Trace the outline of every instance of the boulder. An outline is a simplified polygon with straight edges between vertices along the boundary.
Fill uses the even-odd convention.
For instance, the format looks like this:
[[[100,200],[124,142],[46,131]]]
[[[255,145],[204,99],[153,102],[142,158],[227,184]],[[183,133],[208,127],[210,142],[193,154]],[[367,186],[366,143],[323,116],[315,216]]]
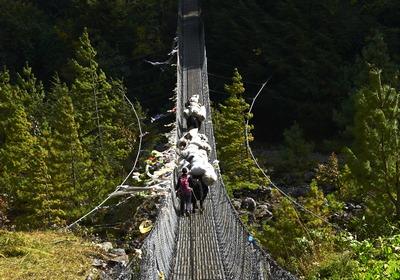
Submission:
[[[96,244],[96,246],[100,248],[106,252],[109,252],[112,248],[113,250],[113,246],[111,242],[102,242],[104,243]]]
[[[93,259],[92,264],[92,266],[97,267],[105,267],[106,265],[106,264],[103,260],[99,259],[95,258],[97,259]]]
[[[262,200],[266,200],[270,198],[272,193],[272,189],[274,189],[270,186],[260,186],[259,188],[254,191],[257,193],[257,198],[261,199]]]
[[[245,189],[234,190],[234,193],[233,193],[235,197],[250,197],[257,201],[264,201],[271,197],[272,192],[272,188],[269,186],[261,186],[256,189],[249,189],[243,188]]]
[[[257,204],[255,200],[254,199],[250,197],[247,197],[243,200],[242,201],[241,208],[244,209],[245,209],[252,212],[256,209]]]
[[[120,263],[124,265],[126,265],[129,261],[129,257],[127,255],[123,255],[121,256],[116,256],[110,259],[109,262],[114,263]]]
[[[272,213],[267,205],[261,204],[263,205],[258,205],[255,211],[255,218],[259,220],[269,219],[272,218],[273,214]]]
[[[89,273],[85,279],[86,280],[93,280],[98,279],[99,271],[97,268],[93,268],[89,270]]]
[[[292,186],[290,187],[286,186],[282,186],[281,189],[290,195],[297,198],[298,197],[302,197],[306,196],[309,192],[310,190],[310,186],[308,185],[301,185],[299,186]]]
[[[108,252],[110,253],[118,256],[122,256],[126,255],[126,253],[124,249],[120,248],[114,248],[116,249],[112,249]]]
[[[232,199],[231,202],[233,206],[236,210],[239,210],[241,206],[241,201],[236,199]]]

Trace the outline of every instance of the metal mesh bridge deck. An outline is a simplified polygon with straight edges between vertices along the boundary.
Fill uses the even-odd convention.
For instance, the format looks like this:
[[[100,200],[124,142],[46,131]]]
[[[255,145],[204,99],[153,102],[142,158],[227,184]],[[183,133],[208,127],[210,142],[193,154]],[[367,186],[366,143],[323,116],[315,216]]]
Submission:
[[[159,279],[183,280],[262,279],[296,279],[294,276],[280,268],[270,256],[255,244],[248,241],[248,233],[239,218],[226,193],[220,174],[218,174],[219,179],[217,183],[210,187],[210,192],[205,204],[205,210],[203,214],[197,213],[189,217],[177,217],[178,204],[173,190],[165,199],[156,223],[152,231],[146,239],[142,247],[143,254],[139,278],[144,280]],[[203,122],[201,132],[206,134],[212,149],[210,156],[210,162],[216,160],[216,152],[209,98],[206,55],[203,25],[201,21],[201,10],[199,6],[199,0],[180,0],[178,16],[178,39],[179,43],[177,69],[177,139],[185,132],[186,122],[182,115],[184,104],[193,94],[199,94],[201,103],[205,105],[207,110],[207,119]],[[177,174],[171,178],[173,186]]]

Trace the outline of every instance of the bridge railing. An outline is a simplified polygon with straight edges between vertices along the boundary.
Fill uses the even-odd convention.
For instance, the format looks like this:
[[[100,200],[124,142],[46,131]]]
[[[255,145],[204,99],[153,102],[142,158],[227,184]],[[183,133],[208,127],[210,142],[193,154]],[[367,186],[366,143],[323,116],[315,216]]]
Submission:
[[[280,268],[270,256],[256,244],[249,240],[250,235],[245,226],[241,221],[226,192],[222,178],[218,170],[218,182],[210,190],[210,199],[213,209],[214,228],[208,230],[215,230],[219,250],[227,279],[297,279],[289,273]],[[163,272],[167,280],[171,271],[173,257],[175,253],[178,224],[178,216],[176,215],[177,203],[174,190],[176,175],[176,170],[171,179],[171,194],[165,197],[155,226],[145,241],[142,247],[143,253],[141,268],[140,279],[158,279],[159,272]],[[207,118],[203,123],[202,131],[207,135],[212,149],[210,156],[211,163],[217,159],[209,94],[206,53],[204,41],[204,33],[203,26],[199,18],[200,33],[201,77],[202,89],[200,93],[202,102],[206,106]],[[183,53],[182,37],[180,25],[182,20],[178,24],[179,42],[177,68],[177,103],[176,112],[177,138],[180,137],[186,122],[182,115],[184,105],[188,98],[187,83],[183,74],[182,57]],[[182,18],[182,0],[178,18]]]
[[[213,211],[219,247],[224,265],[225,272],[228,279],[296,279],[295,277],[277,265],[271,256],[250,239],[250,235],[231,202],[228,196],[219,170],[217,170],[218,176],[218,182],[212,188],[210,193],[214,211]],[[212,113],[210,103],[206,52],[204,31],[203,24],[201,24],[201,47],[204,51],[202,67],[202,91],[203,103],[206,107],[207,115],[207,119],[205,125],[205,131],[212,149],[210,160],[213,161],[217,159],[216,150],[216,144],[214,136],[213,124],[211,119]]]
[[[171,176],[171,192],[162,199],[157,219],[155,224],[150,234],[146,238],[141,248],[142,252],[142,259],[140,267],[139,279],[147,280],[158,279],[161,272],[167,278],[170,270],[171,262],[174,256],[176,244],[176,240],[178,224],[178,217],[176,214],[177,206],[174,188],[175,180],[175,176]]]

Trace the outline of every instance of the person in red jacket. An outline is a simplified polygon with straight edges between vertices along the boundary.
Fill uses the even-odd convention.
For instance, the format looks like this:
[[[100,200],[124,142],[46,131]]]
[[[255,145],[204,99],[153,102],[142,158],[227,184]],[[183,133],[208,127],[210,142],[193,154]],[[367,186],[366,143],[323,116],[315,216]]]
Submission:
[[[176,189],[178,190],[180,198],[181,198],[181,213],[185,215],[189,215],[193,210],[192,201],[192,189],[190,186],[190,177],[188,173],[188,170],[185,166],[182,170],[182,174],[178,179],[178,181]]]

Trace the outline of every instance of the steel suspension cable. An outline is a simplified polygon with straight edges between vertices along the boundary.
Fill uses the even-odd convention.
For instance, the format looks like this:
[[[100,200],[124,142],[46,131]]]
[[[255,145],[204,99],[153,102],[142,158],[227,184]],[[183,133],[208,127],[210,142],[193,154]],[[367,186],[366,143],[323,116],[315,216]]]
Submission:
[[[266,175],[264,170],[262,169],[253,153],[249,143],[248,134],[249,118],[247,118],[245,128],[246,144],[249,152],[252,158],[256,165],[263,175],[267,178],[271,185],[275,188],[283,195],[292,203],[318,219],[341,231],[344,231],[340,227],[330,222],[323,217],[319,215],[308,209],[304,206],[291,197],[284,191],[280,188]],[[268,83],[271,78],[272,77],[268,78],[266,82],[264,82],[254,98],[249,109],[248,114],[250,115],[252,111],[254,105],[257,98],[261,93],[264,88]]]
[[[100,203],[90,211],[66,227],[66,229],[70,229],[72,227],[76,224],[83,220],[90,215],[98,210],[101,206],[105,204],[120,187],[122,185],[126,182],[133,172],[136,167],[140,154],[141,150],[142,142],[143,135],[141,125],[140,119],[138,115],[134,106],[127,96],[124,93],[124,97],[130,105],[134,113],[138,123],[139,133],[140,133],[139,137],[139,141],[138,150],[133,166],[131,170],[119,186],[117,186],[115,190],[111,193]]]

